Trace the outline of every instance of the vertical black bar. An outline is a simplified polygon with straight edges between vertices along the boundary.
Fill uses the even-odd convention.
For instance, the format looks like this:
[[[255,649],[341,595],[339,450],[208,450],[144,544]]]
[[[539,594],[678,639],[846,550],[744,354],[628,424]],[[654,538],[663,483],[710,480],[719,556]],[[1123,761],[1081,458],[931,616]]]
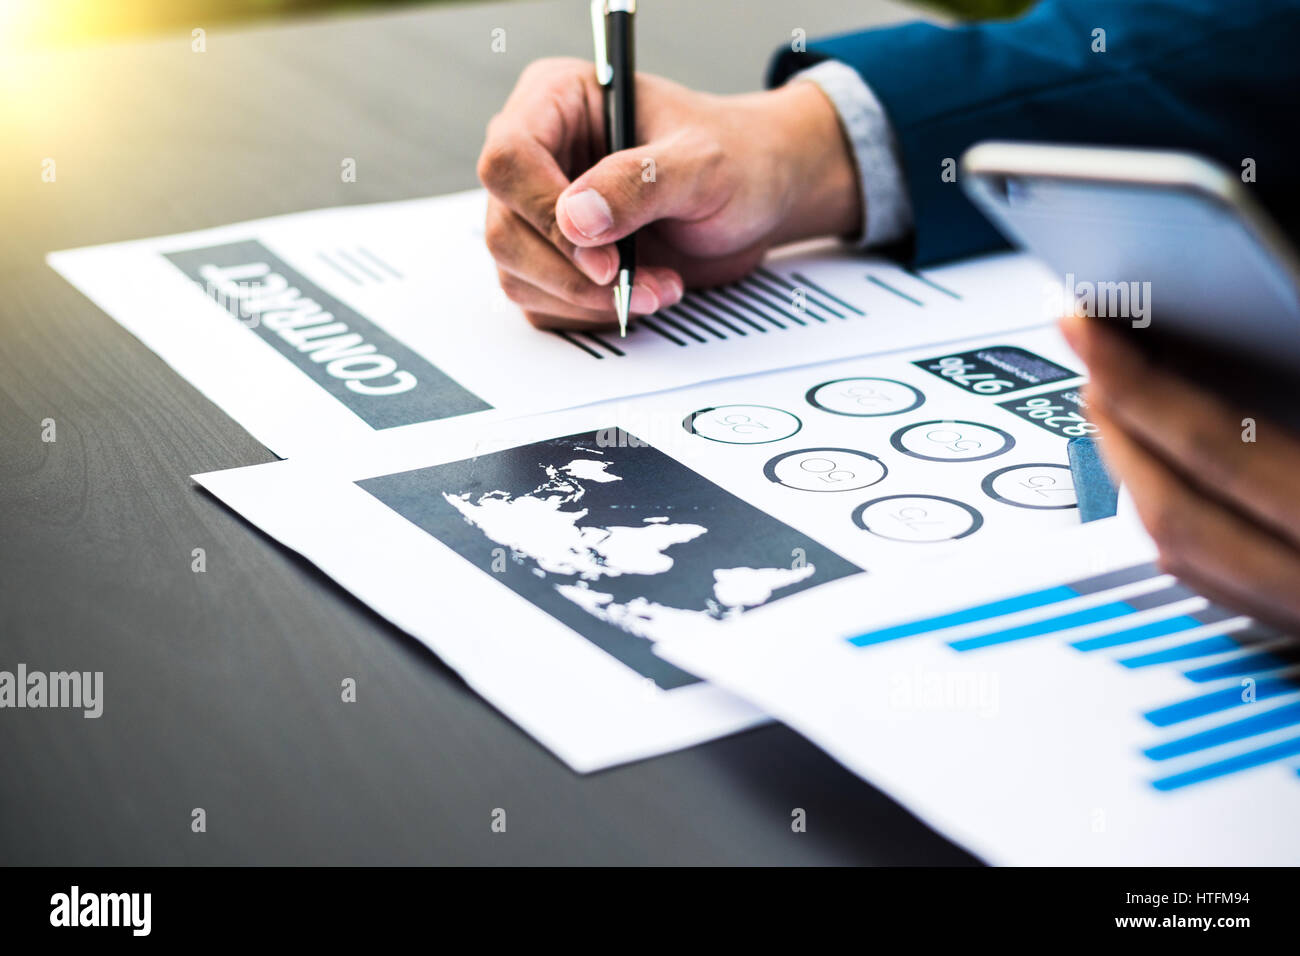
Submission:
[[[683,334],[693,339],[703,345],[706,341],[702,336],[678,322],[663,312],[661,311],[655,313],[656,318],[676,329]]]
[[[563,330],[553,330],[555,334],[570,344],[580,349],[596,359],[603,359],[604,356],[585,344],[575,339]]]
[[[904,271],[919,281],[928,286],[957,300],[963,300],[961,295],[945,287],[922,275],[912,268],[906,268]]]
[[[710,305],[732,316],[739,321],[744,323],[760,333],[767,333],[768,329],[737,311],[714,294],[713,290],[697,292],[692,301],[693,306],[709,314],[713,314],[706,311],[703,305],[695,304],[702,300],[707,301]]]
[[[792,276],[800,283],[816,290],[821,294],[834,301],[860,316],[865,316],[867,313],[832,293],[828,290],[809,279],[801,273],[793,272]]]
[[[886,283],[873,275],[866,275],[868,280],[877,286],[919,307],[924,307],[924,302],[913,297]]]
[[[622,358],[625,354],[622,350],[595,333],[588,332],[584,332],[583,335],[588,339],[600,345],[614,355]]]
[[[784,300],[781,295],[781,291],[763,280],[755,276],[751,276],[747,281],[751,283],[779,302]],[[805,291],[796,288],[789,290],[795,295],[802,293],[805,301],[805,307],[800,314],[806,314],[819,322],[826,323],[826,319],[812,311],[808,304],[812,301]],[[799,312],[792,301],[789,308]]]
[[[638,323],[679,346],[686,346],[687,343],[661,328],[657,325],[648,317],[642,317],[638,319]]]
[[[803,320],[781,306],[772,304],[756,293],[743,281],[735,283],[734,287],[737,293],[745,296],[763,306],[781,314],[799,326],[807,325]]]
[[[813,296],[801,285],[795,285],[779,275],[767,269],[760,267],[755,273],[766,277],[778,285],[782,285],[792,292],[801,292],[808,301],[816,304],[819,309],[841,319],[846,318],[843,314],[831,306]]]
[[[717,338],[725,340],[728,336],[718,331],[711,325],[680,307],[680,302],[676,305],[660,311],[663,313],[671,312],[671,313],[681,317],[683,321],[688,321],[710,333]]]
[[[775,326],[783,331],[786,327],[780,320],[757,309],[753,306],[740,300],[727,288],[719,288],[715,290],[719,297],[724,297],[738,307],[744,309]]]

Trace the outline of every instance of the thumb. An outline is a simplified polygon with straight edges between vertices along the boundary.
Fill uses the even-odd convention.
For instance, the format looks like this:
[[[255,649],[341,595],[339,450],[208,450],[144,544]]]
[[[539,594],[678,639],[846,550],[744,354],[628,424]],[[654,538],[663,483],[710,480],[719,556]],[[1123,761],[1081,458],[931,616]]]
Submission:
[[[702,174],[703,159],[682,154],[680,150],[653,146],[647,146],[621,151],[605,158],[579,177],[560,194],[556,206],[556,222],[566,238],[577,247],[601,246],[619,239],[656,220],[668,218],[695,218],[703,209],[704,199],[709,193]],[[671,175],[663,175],[666,169],[671,169]]]

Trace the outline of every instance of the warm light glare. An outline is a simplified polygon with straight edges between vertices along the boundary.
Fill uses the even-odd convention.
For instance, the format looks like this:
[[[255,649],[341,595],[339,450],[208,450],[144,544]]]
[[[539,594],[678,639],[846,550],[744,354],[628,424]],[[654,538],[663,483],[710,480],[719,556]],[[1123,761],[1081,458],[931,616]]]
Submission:
[[[146,32],[175,22],[178,14],[199,5],[165,0],[0,0],[0,51],[19,52],[36,48],[80,43],[126,33]]]

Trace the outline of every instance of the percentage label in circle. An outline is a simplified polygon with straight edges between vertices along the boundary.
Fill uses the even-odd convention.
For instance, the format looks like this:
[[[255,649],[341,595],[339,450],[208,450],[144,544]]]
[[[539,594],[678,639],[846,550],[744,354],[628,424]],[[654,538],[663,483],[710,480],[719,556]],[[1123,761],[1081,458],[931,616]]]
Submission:
[[[911,385],[891,379],[868,377],[856,377],[829,381],[813,387],[806,394],[806,400],[815,407],[834,414],[855,417],[880,417],[904,413],[920,407],[926,401],[923,393]]]
[[[982,482],[982,490],[993,499],[1016,507],[1039,510],[1051,510],[1077,508],[1078,502],[1071,471],[1067,465],[1051,463],[1032,463],[1009,466],[990,473]]]
[[[791,436],[800,430],[802,423],[798,417],[786,411],[768,406],[736,404],[702,409],[692,413],[683,420],[683,426],[688,432],[713,441],[730,444],[760,444],[778,441]]]
[[[887,475],[887,467],[876,457],[864,452],[842,448],[810,448],[785,453],[770,459],[764,467],[764,474],[771,481],[793,489],[815,492],[837,492],[857,490],[879,483]]]
[[[954,499],[930,495],[896,495],[874,499],[861,505],[853,512],[852,519],[858,527],[878,537],[894,541],[914,543],[934,543],[959,539],[974,533],[983,525],[983,516],[974,508]]]
[[[894,448],[913,457],[928,461],[945,462],[972,461],[991,458],[1009,451],[1015,444],[1014,436],[998,428],[973,422],[950,420],[935,420],[915,424],[899,429],[890,438]]]

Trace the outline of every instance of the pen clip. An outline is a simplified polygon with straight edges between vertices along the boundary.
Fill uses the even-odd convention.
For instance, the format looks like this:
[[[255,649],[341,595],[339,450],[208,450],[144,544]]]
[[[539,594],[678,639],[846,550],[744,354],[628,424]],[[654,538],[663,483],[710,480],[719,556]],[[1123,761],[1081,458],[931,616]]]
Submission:
[[[600,85],[607,86],[611,84],[613,77],[613,71],[608,59],[606,19],[608,0],[591,0],[591,12],[593,35],[595,50],[595,66],[597,79]]]

